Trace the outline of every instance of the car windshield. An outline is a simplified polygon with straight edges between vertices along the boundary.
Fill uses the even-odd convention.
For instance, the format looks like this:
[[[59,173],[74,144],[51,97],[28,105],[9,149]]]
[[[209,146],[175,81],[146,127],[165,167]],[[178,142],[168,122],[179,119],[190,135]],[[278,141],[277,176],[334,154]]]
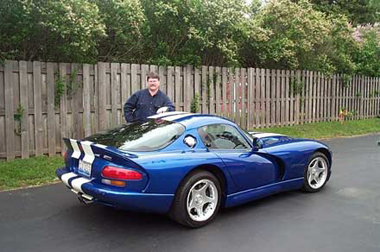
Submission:
[[[135,123],[123,125],[101,133],[95,134],[84,139],[90,141],[108,146],[115,147],[123,151],[152,151],[164,148],[178,138],[185,131],[185,127],[181,124],[173,122],[157,119],[155,120],[149,120],[143,123]]]

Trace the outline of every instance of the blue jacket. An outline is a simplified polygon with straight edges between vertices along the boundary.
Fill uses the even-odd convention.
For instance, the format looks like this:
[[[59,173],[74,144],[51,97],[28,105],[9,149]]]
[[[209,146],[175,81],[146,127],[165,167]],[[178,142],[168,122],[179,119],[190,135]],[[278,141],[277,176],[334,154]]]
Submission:
[[[164,93],[159,90],[154,96],[151,96],[148,89],[144,89],[134,93],[127,101],[124,106],[124,116],[127,122],[144,121],[148,117],[155,114],[160,107],[168,107],[169,111],[174,111],[175,109],[174,105],[168,97]]]

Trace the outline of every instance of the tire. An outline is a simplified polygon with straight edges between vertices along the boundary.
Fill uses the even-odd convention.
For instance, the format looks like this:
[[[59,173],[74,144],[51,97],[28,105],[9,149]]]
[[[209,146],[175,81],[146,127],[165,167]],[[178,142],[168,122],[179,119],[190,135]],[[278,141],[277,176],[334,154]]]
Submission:
[[[327,158],[324,154],[320,152],[315,152],[310,158],[307,166],[304,173],[304,184],[302,190],[307,192],[311,192],[312,193],[320,191],[325,185],[328,180],[330,171],[330,166],[329,162]]]
[[[197,170],[197,171],[190,173],[181,184],[176,193],[169,215],[170,218],[183,225],[192,228],[198,228],[208,224],[214,219],[220,207],[222,193],[220,183],[216,177],[210,172],[202,170]]]

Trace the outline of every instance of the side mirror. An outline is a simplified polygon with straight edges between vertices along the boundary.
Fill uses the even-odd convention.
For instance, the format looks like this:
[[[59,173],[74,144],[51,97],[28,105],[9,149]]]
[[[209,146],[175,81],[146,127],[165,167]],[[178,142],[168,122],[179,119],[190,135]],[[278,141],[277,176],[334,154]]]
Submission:
[[[257,151],[262,148],[262,141],[258,138],[254,138],[253,141],[253,147],[252,149],[253,151]]]

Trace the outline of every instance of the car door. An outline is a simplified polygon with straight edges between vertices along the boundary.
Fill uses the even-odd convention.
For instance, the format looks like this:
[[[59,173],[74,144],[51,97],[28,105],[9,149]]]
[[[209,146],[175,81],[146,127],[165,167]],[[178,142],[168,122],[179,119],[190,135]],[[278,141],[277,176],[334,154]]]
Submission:
[[[252,151],[252,147],[239,131],[234,126],[226,124],[215,124],[199,127],[198,132],[203,142],[208,149],[216,154],[222,159],[229,171],[236,185],[239,190],[244,190],[258,187],[272,183],[276,180],[277,169],[275,164],[267,158],[265,152],[256,151]]]

